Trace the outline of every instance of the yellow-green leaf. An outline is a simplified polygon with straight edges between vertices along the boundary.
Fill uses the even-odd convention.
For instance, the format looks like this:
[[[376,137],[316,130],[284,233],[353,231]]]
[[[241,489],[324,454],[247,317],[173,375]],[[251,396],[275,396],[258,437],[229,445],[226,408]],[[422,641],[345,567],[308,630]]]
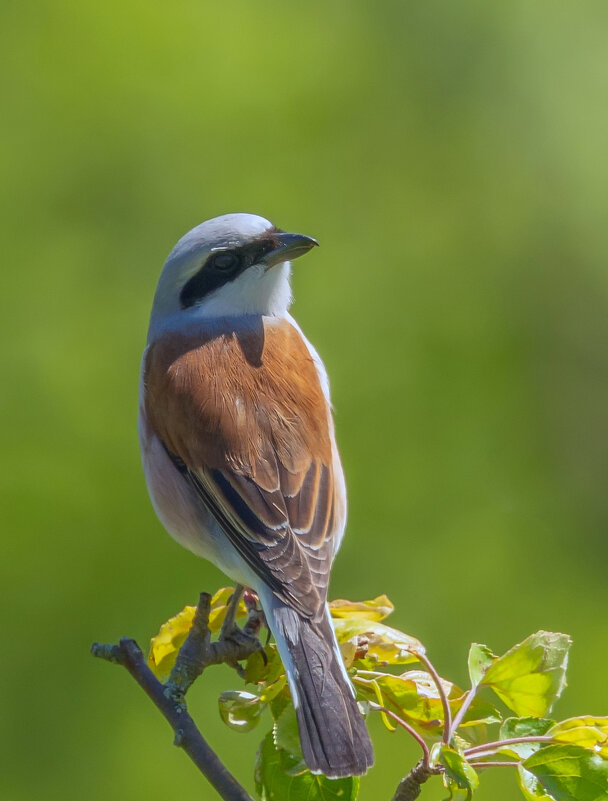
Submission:
[[[151,639],[148,660],[148,665],[156,676],[163,681],[168,677],[175,663],[177,654],[184,642],[192,625],[196,610],[195,606],[186,606],[182,611],[162,624],[158,634]]]
[[[353,678],[359,691],[366,699],[378,702],[378,691],[381,695],[381,705],[385,706],[421,730],[428,732],[442,727],[444,718],[442,702],[436,685],[430,674],[420,670],[411,670],[399,676],[375,671],[358,671]],[[468,712],[463,725],[474,725],[483,722],[495,722],[499,720],[496,710],[489,703],[476,699]],[[459,708],[464,698],[464,691],[442,678],[441,682],[453,712]]]
[[[354,680],[356,685],[365,698],[379,703],[378,691],[382,700],[382,704],[403,718],[423,724],[428,728],[433,728],[440,725],[443,719],[441,703],[436,695],[419,694],[416,682],[411,679],[390,674],[374,673],[364,677],[362,672],[356,674]]]
[[[486,672],[497,658],[488,647],[482,644],[473,643],[469,649],[468,663],[469,673],[472,687],[476,687],[483,679]]]
[[[540,631],[532,635],[499,658],[487,669],[481,683],[492,688],[506,706],[520,716],[544,717],[565,687],[565,675],[571,639],[563,634]]]
[[[557,742],[574,744],[593,751],[608,760],[608,717],[601,717],[583,716],[583,717],[567,719],[554,725],[547,733]]]
[[[406,664],[417,661],[416,653],[424,653],[424,648],[418,640],[380,622],[358,617],[351,617],[347,618],[335,618],[333,622],[338,642],[343,643],[355,637],[367,639],[367,653],[366,658],[376,664],[382,665],[397,664]]]
[[[424,699],[424,706],[431,711],[434,719],[438,719],[443,723],[443,706],[436,683],[430,674],[421,670],[411,670],[402,674],[401,678],[413,681],[420,699]],[[475,696],[460,725],[463,727],[500,722],[500,716],[497,710],[489,703]],[[440,679],[442,687],[447,697],[453,716],[459,710],[467,695],[460,687],[444,679]]]
[[[387,617],[394,611],[394,606],[386,595],[382,595],[372,600],[357,602],[341,599],[337,599],[329,603],[330,611],[333,618],[361,618],[375,621],[379,621]]]
[[[350,670],[354,663],[359,651],[359,647],[356,636],[348,640],[339,644],[341,656],[347,670]]]

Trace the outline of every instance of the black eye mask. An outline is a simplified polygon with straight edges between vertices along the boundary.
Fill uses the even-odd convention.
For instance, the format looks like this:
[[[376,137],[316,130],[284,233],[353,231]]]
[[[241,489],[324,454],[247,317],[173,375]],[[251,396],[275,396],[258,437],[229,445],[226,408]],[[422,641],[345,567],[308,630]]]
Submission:
[[[183,287],[180,294],[180,302],[183,310],[199,303],[205,297],[225,284],[234,280],[249,267],[257,263],[268,253],[277,247],[279,243],[273,235],[276,232],[270,231],[254,241],[243,246],[214,251],[210,254],[200,269]]]

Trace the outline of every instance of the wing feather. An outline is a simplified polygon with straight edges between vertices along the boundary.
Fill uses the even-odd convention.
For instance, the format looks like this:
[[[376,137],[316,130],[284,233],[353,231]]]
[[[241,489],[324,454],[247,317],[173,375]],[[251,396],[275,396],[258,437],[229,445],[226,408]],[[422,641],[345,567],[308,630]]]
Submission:
[[[224,323],[224,327],[193,338],[173,336],[153,344],[148,351],[145,376],[147,413],[151,424],[178,469],[213,515],[236,550],[272,590],[302,614],[314,617],[324,605],[331,561],[335,550],[333,539],[344,523],[337,511],[334,447],[329,410],[313,360],[298,331],[286,321],[238,331]],[[247,360],[248,352],[262,354],[254,363]]]

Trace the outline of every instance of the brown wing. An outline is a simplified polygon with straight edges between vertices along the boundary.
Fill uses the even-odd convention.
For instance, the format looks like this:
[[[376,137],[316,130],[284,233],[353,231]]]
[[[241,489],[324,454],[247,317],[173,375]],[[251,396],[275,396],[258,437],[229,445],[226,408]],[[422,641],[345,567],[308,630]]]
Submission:
[[[299,333],[285,320],[235,330],[225,325],[196,338],[171,335],[150,346],[146,362],[146,410],[152,426],[176,464],[221,525],[229,540],[253,569],[280,596],[304,614],[314,616],[325,601],[333,548],[332,535],[341,523],[334,479],[329,411],[312,358]]]

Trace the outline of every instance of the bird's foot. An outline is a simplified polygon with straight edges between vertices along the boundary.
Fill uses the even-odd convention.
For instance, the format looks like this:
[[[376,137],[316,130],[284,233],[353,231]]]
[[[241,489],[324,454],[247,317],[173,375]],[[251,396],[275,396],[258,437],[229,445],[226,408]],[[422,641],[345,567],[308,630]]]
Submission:
[[[235,649],[239,656],[228,662],[243,678],[245,671],[238,662],[259,651],[266,663],[266,654],[258,636],[260,629],[265,623],[265,617],[259,605],[257,596],[253,591],[237,585],[228,605],[228,609],[219,636],[219,641],[230,643]],[[236,623],[236,616],[241,595],[248,612],[248,619],[242,629]]]
[[[264,649],[256,634],[247,631],[247,626],[242,630],[236,623],[229,629],[223,627],[219,637],[219,642],[228,643],[234,647],[235,654],[234,658],[226,661],[226,663],[233,667],[243,679],[245,676],[245,670],[241,665],[239,660],[247,659],[250,655],[259,651],[262,655],[265,662],[266,660]]]

